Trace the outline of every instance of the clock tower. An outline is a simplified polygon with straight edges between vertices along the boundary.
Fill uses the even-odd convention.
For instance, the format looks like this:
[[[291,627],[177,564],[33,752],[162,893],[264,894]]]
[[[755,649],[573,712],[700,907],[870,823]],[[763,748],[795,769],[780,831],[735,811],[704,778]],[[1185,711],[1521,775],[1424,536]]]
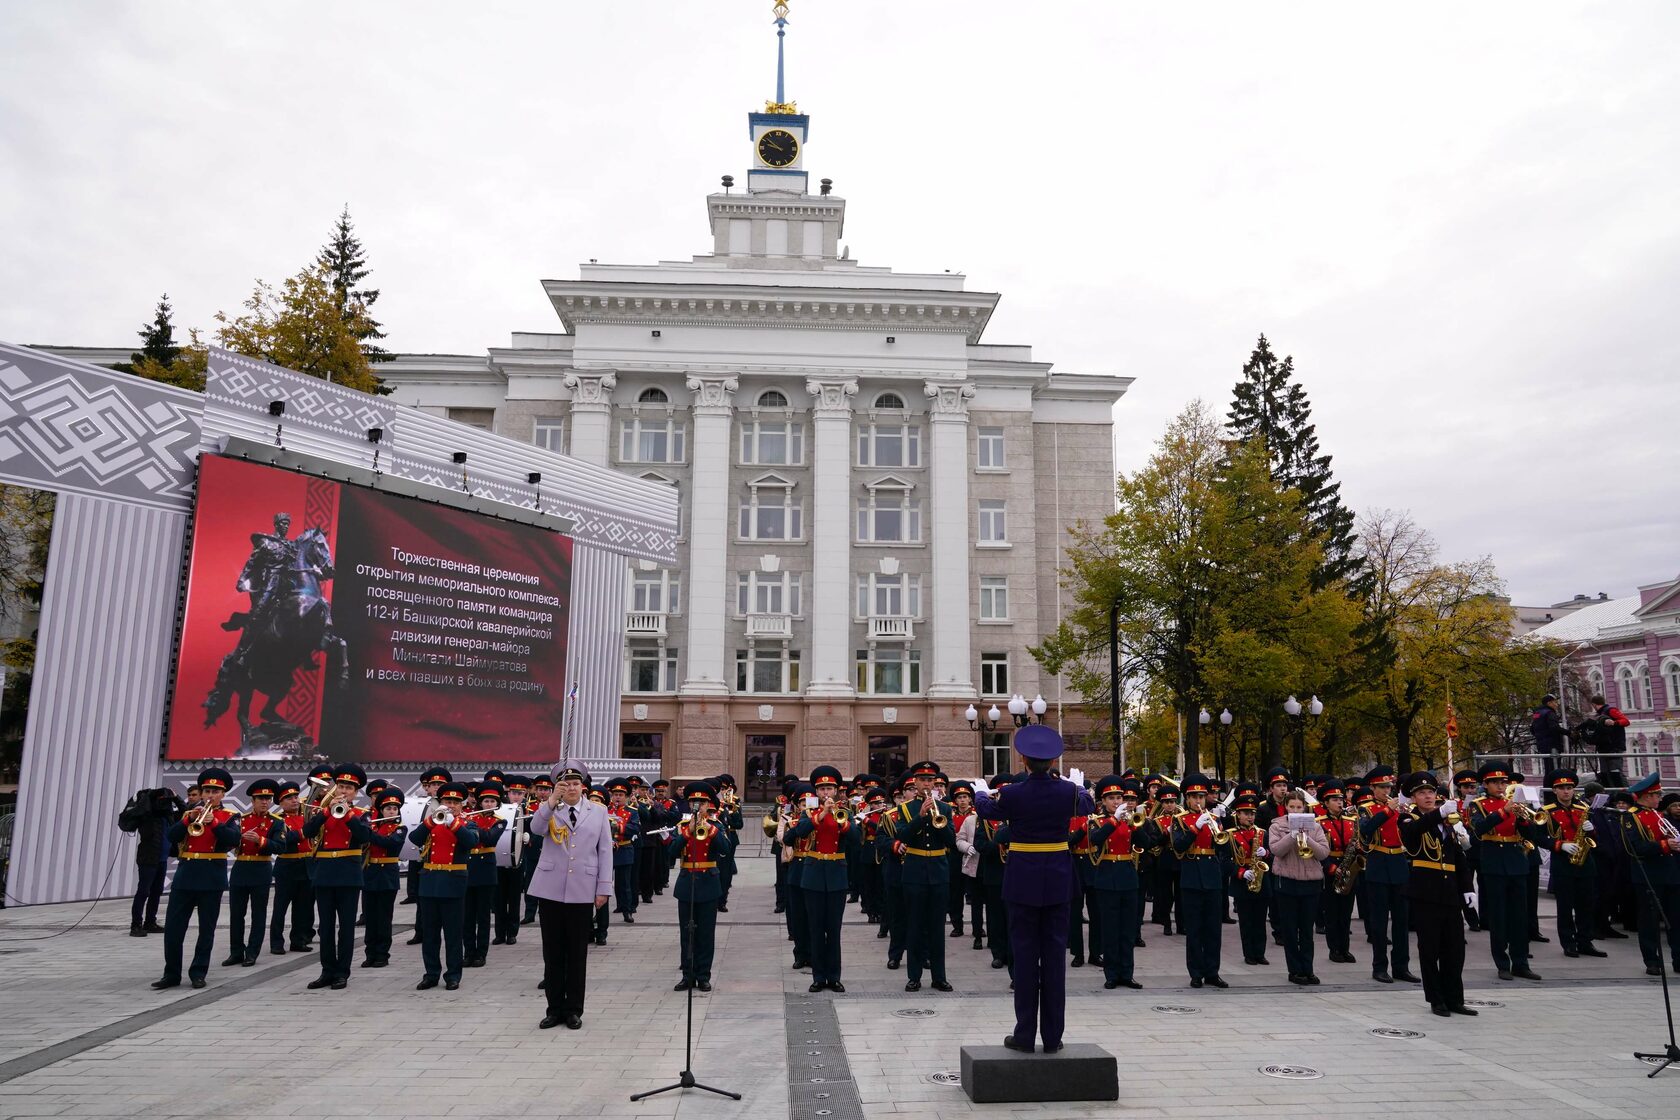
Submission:
[[[750,194],[780,191],[804,196],[808,189],[808,177],[802,166],[803,149],[808,135],[809,117],[799,112],[796,104],[785,99],[785,30],[788,12],[787,0],[782,0],[775,5],[778,46],[776,98],[766,103],[764,112],[749,113],[749,133],[752,145],[747,187]]]

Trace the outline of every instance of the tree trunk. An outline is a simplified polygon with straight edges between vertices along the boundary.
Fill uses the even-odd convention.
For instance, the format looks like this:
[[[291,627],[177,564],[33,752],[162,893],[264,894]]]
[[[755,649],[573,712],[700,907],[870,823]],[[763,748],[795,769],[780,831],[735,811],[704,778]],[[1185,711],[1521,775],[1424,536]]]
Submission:
[[[1283,765],[1283,731],[1282,722],[1275,713],[1269,711],[1262,716],[1262,734],[1265,745],[1265,755],[1258,768],[1262,771]]]
[[[1407,719],[1394,724],[1396,747],[1396,763],[1397,779],[1412,771],[1411,742],[1412,719]]]

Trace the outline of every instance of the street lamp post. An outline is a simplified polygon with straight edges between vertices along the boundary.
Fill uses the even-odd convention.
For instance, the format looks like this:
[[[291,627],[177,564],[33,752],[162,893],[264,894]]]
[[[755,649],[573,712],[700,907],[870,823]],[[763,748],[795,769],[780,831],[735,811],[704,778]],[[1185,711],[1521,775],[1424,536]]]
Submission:
[[[1322,715],[1324,708],[1322,701],[1314,694],[1305,706],[1292,693],[1283,704],[1284,711],[1295,722],[1295,743],[1293,772],[1297,781],[1301,780],[1306,770],[1305,753],[1305,736],[1306,716],[1318,717]]]
[[[966,708],[964,715],[971,729],[977,733],[980,750],[980,766],[982,771],[986,769],[985,748],[985,735],[996,730],[1003,714],[994,702],[985,714],[984,719],[973,703]]]
[[[1037,695],[1030,703],[1019,694],[1015,694],[1008,703],[1008,709],[1015,725],[1018,728],[1037,723],[1042,723],[1048,706],[1042,695]]]
[[[1121,707],[1118,615],[1119,607],[1118,600],[1113,600],[1109,605],[1110,649],[1110,699],[1111,741],[1113,745],[1113,773],[1118,774],[1124,771],[1124,756],[1121,734]]]

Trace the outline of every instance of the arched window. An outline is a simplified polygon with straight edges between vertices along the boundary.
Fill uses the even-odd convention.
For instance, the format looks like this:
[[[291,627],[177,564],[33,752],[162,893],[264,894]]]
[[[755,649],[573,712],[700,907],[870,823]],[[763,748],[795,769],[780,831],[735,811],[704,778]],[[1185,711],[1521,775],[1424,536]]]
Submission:
[[[759,407],[770,408],[788,408],[788,398],[781,392],[777,390],[768,390],[760,394],[757,402]]]
[[[1625,665],[1616,670],[1616,677],[1618,692],[1617,706],[1624,711],[1637,710],[1637,699],[1634,669],[1630,666]]]
[[[1595,668],[1588,673],[1587,684],[1589,697],[1593,695],[1605,695],[1605,680],[1602,670]]]
[[[1637,710],[1651,710],[1653,706],[1653,700],[1649,666],[1642,662],[1637,667],[1635,677]]]
[[[642,391],[637,398],[639,404],[669,404],[669,397],[661,388],[651,387]]]
[[[892,392],[886,392],[877,396],[874,403],[874,409],[891,409],[902,410],[906,407],[902,397]]]
[[[1680,711],[1680,658],[1670,658],[1664,662],[1662,669],[1665,696],[1664,705],[1665,709],[1670,712]]]

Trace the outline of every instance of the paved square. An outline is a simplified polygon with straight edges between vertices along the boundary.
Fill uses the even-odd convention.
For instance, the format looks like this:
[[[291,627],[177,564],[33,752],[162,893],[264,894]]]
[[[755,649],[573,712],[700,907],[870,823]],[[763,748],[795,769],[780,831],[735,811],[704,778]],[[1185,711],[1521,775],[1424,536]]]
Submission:
[[[1234,927],[1227,927],[1225,991],[1186,987],[1182,940],[1146,925],[1136,973],[1144,991],[1103,991],[1099,969],[1069,970],[1069,1041],[1098,1042],[1120,1058],[1120,1104],[971,1105],[954,1079],[962,1043],[997,1044],[1013,1023],[1006,976],[965,938],[945,942],[954,994],[903,992],[904,972],[885,969],[883,945],[849,908],[845,944],[846,995],[807,994],[808,973],[796,973],[770,891],[774,868],[763,845],[747,836],[730,913],[721,917],[714,993],[695,998],[695,1072],[700,1081],[746,1094],[739,1103],[692,1091],[631,1103],[628,1095],[675,1081],[683,1066],[685,997],[670,990],[678,978],[675,906],[667,894],[642,908],[633,927],[614,922],[606,948],[592,949],[585,1029],[540,1031],[540,935],[528,925],[514,948],[493,947],[488,968],[467,970],[459,992],[416,992],[419,948],[396,945],[391,968],[354,971],[348,991],[307,991],[316,956],[265,957],[252,969],[212,967],[209,988],[153,992],[147,985],[161,973],[161,939],[127,937],[127,901],[0,910],[0,1117],[262,1117],[713,1116],[839,1120],[854,1116],[1193,1117],[1258,1114],[1338,1117],[1472,1116],[1477,1120],[1563,1117],[1680,1118],[1680,1068],[1650,1081],[1631,1051],[1661,1049],[1666,1033],[1659,981],[1645,978],[1633,941],[1605,942],[1609,960],[1565,960],[1554,943],[1535,947],[1543,983],[1496,981],[1482,936],[1471,935],[1468,997],[1498,1003],[1474,1019],[1432,1017],[1416,986],[1372,984],[1366,947],[1356,941],[1357,965],[1319,965],[1324,985],[1307,991],[1284,983],[1280,950],[1271,968],[1242,966]],[[1263,1065],[1319,1072],[1311,1081],[1263,1076]],[[1419,1032],[1421,1038],[1372,1035],[1379,1027]]]

